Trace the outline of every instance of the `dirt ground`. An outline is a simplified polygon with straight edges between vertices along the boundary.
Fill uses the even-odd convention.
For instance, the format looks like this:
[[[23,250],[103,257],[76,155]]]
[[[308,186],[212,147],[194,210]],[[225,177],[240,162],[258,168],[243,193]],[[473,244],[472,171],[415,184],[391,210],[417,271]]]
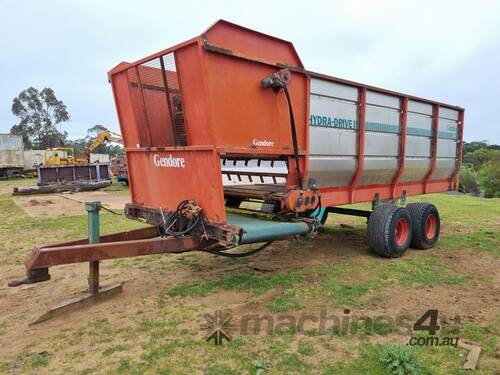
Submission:
[[[154,319],[162,316],[158,304],[168,305],[168,314],[182,314],[187,311],[188,319],[180,319],[179,330],[190,332],[190,336],[203,342],[205,314],[220,310],[230,310],[235,319],[246,314],[269,314],[278,317],[280,313],[269,310],[269,303],[278,297],[289,295],[291,291],[304,302],[302,308],[290,310],[286,313],[298,317],[308,314],[317,314],[322,308],[340,316],[345,313],[345,305],[315,292],[313,286],[325,279],[322,269],[348,263],[349,271],[346,282],[371,286],[363,295],[352,299],[349,309],[351,315],[380,316],[408,315],[416,319],[429,309],[437,309],[441,317],[460,318],[461,323],[483,326],[498,321],[500,301],[500,277],[498,255],[489,251],[475,251],[474,247],[464,243],[458,251],[445,239],[452,234],[463,235],[465,228],[452,221],[443,223],[442,232],[447,234],[442,246],[430,251],[410,250],[404,258],[393,260],[380,259],[368,251],[366,244],[366,232],[359,230],[360,218],[339,217],[328,220],[328,230],[313,239],[297,239],[275,242],[265,251],[253,257],[234,262],[211,255],[198,253],[174,255],[164,255],[103,262],[101,268],[102,286],[124,281],[124,291],[110,300],[89,306],[37,325],[29,326],[30,322],[51,307],[66,299],[81,295],[87,286],[86,276],[88,267],[85,263],[51,268],[52,281],[15,288],[6,287],[7,282],[22,275],[22,267],[19,261],[6,266],[0,275],[0,319],[7,327],[0,336],[0,361],[14,362],[16,357],[36,345],[36,351],[48,351],[58,361],[50,363],[48,368],[71,369],[75,373],[89,369],[89,359],[96,355],[85,340],[66,346],[53,337],[87,326],[97,318],[114,328],[133,325],[138,315]],[[59,195],[16,197],[13,201],[32,218],[82,215],[82,201],[100,200],[111,208],[120,209],[129,197],[104,192],[78,193],[63,197]],[[207,293],[180,295],[164,294],[173,288],[194,283],[201,284],[249,272],[265,279],[274,275],[302,274],[304,278],[291,289],[277,284],[260,295],[244,288],[228,289],[215,288]],[[333,355],[353,361],[353,352],[342,337],[333,337],[330,344],[333,349],[316,344],[316,355],[304,361],[314,369]],[[420,277],[418,268],[434,270],[433,262],[445,265],[450,274],[467,275],[463,282],[428,282],[405,283],[405,277]],[[393,333],[383,336],[373,336],[370,342],[378,344],[389,342],[404,343],[408,338],[408,334]],[[484,358],[481,364],[487,373],[494,368],[500,368],[500,347],[496,343],[496,353]],[[140,352],[147,342],[140,334],[125,345]],[[110,363],[100,359],[99,365],[115,369],[123,358],[118,354]],[[81,351],[86,361],[67,361],[71,353]],[[287,350],[297,350],[303,336],[296,336]],[[409,266],[408,273],[399,270],[397,261]],[[385,273],[384,267],[396,267],[397,272]],[[329,277],[343,279],[334,272]],[[95,343],[96,347],[102,349],[104,344]],[[493,217],[493,223],[498,223],[499,217]],[[137,357],[127,352],[132,360]]]
[[[84,211],[84,203],[90,201],[101,201],[102,205],[111,209],[123,209],[126,203],[130,203],[130,198],[126,196],[105,192],[94,191],[90,192],[83,192],[25,196],[18,196],[14,197],[14,202],[32,217],[50,217],[54,218],[64,216],[68,216],[81,215]]]

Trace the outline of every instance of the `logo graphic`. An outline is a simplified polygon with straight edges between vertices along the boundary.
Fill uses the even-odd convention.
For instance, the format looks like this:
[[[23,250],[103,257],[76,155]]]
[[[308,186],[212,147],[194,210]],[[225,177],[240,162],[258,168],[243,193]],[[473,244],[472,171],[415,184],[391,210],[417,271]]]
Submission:
[[[350,129],[358,129],[358,120],[339,118],[331,117],[316,115],[311,114],[309,121],[310,125],[317,126],[321,126],[337,128]]]
[[[273,147],[274,145],[274,141],[262,140],[253,139],[252,144],[255,147]]]
[[[230,313],[224,313],[218,309],[213,315],[205,314],[204,316],[207,322],[207,328],[208,334],[206,338],[206,342],[213,340],[215,345],[222,345],[224,339],[228,341],[228,342],[232,340],[231,335],[227,331],[230,322],[232,317]]]
[[[157,154],[154,154],[153,158],[154,164],[157,167],[172,168],[185,168],[185,159],[182,157],[173,157],[171,154],[166,157],[161,157]]]

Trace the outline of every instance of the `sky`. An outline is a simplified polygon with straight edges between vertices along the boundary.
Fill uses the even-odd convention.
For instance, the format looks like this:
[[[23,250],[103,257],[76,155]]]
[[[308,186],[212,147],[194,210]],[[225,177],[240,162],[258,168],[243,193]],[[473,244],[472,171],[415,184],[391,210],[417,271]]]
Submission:
[[[0,133],[7,133],[17,120],[11,113],[12,99],[29,86],[38,88],[51,87],[66,105],[72,120],[61,127],[73,138],[85,137],[87,129],[101,123],[114,132],[119,130],[111,88],[107,80],[107,72],[121,61],[134,61],[199,34],[215,21],[220,18],[293,42],[306,69],[464,107],[465,111],[464,139],[468,141],[481,140],[500,145],[500,1],[388,1],[333,1],[298,1],[278,2],[253,0],[239,1],[132,1],[126,0],[114,1],[0,0]]]

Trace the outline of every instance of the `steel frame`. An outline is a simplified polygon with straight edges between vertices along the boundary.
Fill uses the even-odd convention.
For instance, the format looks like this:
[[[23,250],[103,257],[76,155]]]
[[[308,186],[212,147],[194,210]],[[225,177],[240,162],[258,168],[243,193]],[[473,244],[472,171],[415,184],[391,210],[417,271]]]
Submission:
[[[219,244],[217,240],[196,238],[191,236],[177,237],[160,237],[157,227],[148,227],[140,229],[114,233],[100,236],[99,243],[90,243],[88,238],[73,240],[35,248],[25,263],[27,278],[10,282],[8,286],[15,286],[49,280],[48,268],[52,266],[82,262],[93,262],[103,260],[166,253],[180,253],[184,252],[209,249]]]

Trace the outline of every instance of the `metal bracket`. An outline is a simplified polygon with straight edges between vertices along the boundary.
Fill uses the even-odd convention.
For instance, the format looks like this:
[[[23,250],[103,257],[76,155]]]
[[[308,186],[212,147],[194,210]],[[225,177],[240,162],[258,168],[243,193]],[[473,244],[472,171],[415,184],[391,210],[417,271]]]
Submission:
[[[89,286],[88,293],[83,296],[71,299],[61,303],[53,307],[33,321],[30,325],[37,324],[60,315],[65,312],[73,310],[85,305],[111,297],[123,291],[123,282],[101,289],[99,282],[99,260],[91,260],[89,263],[89,269],[88,282]],[[100,242],[100,231],[99,212],[102,206],[100,201],[86,202],[85,208],[88,213],[88,244],[96,244]],[[38,273],[40,274],[35,282],[42,281],[39,276],[47,275],[49,280],[48,268],[30,270],[29,272],[36,275]]]

